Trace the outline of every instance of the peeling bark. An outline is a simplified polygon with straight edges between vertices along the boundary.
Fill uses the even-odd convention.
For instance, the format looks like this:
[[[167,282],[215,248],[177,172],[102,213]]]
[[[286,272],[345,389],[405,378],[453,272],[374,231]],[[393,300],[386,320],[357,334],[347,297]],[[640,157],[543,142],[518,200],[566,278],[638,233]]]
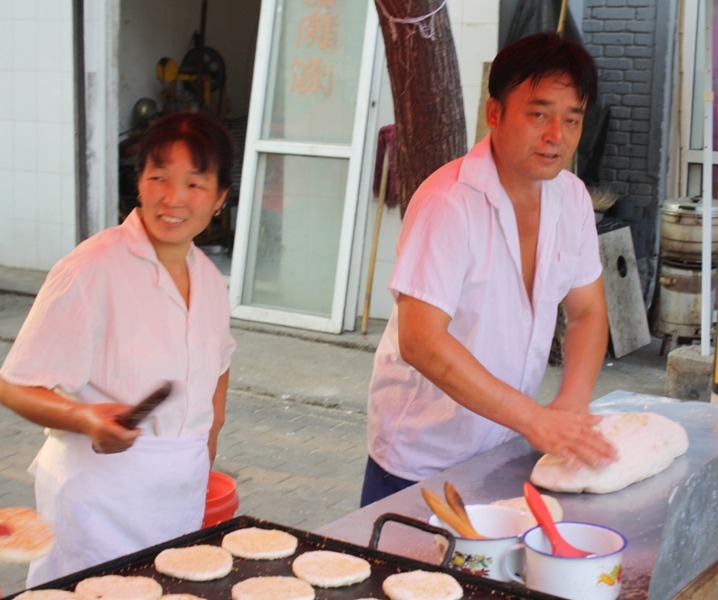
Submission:
[[[396,166],[399,200],[402,218],[414,192],[423,180],[439,167],[467,152],[466,125],[458,65],[448,12],[446,5],[434,15],[415,24],[397,22],[397,20],[417,18],[432,13],[441,6],[443,0],[375,0],[385,46],[394,106],[397,141],[396,146]]]

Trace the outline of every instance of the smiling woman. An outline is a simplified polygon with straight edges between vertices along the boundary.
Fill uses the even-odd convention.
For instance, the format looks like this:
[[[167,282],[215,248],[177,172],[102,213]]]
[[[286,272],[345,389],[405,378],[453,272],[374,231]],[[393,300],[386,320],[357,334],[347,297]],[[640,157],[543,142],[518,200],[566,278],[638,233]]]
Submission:
[[[185,301],[189,302],[189,283],[185,259],[193,239],[207,227],[213,215],[221,209],[231,183],[232,143],[227,131],[211,117],[203,113],[176,113],[159,120],[142,138],[138,160],[139,216],[161,263],[167,268]]]
[[[87,239],[52,269],[0,371],[0,402],[24,417],[52,430],[30,469],[34,473],[37,510],[54,528],[57,543],[49,554],[31,563],[27,580],[30,587],[201,528],[207,483],[220,429],[224,423],[229,361],[235,346],[229,332],[229,301],[224,277],[192,241],[222,205],[230,185],[232,142],[220,121],[201,113],[178,113],[160,119],[143,135],[139,158],[140,205],[121,224]],[[173,382],[171,395],[136,428],[124,428],[117,419],[162,382]]]

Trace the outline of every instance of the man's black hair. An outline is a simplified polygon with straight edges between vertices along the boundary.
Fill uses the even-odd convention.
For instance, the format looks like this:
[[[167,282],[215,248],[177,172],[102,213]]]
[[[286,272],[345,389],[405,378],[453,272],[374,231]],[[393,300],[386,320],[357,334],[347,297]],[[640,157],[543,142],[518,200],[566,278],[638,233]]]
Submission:
[[[488,85],[490,96],[496,99],[503,104],[511,91],[526,80],[530,80],[535,84],[548,76],[565,76],[569,78],[576,89],[580,100],[586,103],[586,108],[590,108],[595,104],[597,97],[597,74],[594,62],[589,53],[579,44],[554,33],[542,32],[522,38],[502,50],[495,58],[491,68]]]

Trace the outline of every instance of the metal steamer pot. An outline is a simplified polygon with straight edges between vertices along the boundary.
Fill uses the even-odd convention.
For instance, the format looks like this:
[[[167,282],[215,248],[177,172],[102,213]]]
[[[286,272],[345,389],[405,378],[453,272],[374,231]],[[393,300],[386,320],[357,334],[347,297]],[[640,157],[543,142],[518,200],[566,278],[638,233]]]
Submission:
[[[661,210],[661,255],[667,258],[694,263],[701,262],[702,231],[703,209],[701,197],[684,197],[664,201]],[[712,232],[711,254],[714,262],[718,259],[718,201],[714,199],[711,206]]]
[[[684,264],[680,266],[662,261],[659,280],[660,288],[658,316],[656,328],[659,332],[681,338],[699,338],[701,325],[701,295],[702,273],[700,268],[686,268]],[[711,268],[711,306],[715,299],[715,291],[718,268]]]

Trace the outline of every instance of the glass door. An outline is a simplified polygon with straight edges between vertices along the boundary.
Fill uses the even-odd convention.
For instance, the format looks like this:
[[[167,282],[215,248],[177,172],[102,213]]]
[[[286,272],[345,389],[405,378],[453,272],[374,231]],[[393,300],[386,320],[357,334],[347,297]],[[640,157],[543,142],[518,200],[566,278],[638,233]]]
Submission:
[[[233,317],[337,333],[341,332],[346,294],[374,54],[378,24],[374,10],[369,10],[370,0],[263,0],[254,75],[254,79],[239,204],[230,289]]]
[[[680,194],[684,196],[702,195],[703,152],[704,140],[704,81],[706,69],[705,53],[706,31],[705,21],[706,11],[705,0],[686,0],[684,6],[684,21],[681,45],[682,62],[681,103],[680,125],[681,131],[681,167],[679,185]],[[712,68],[712,78],[714,94],[713,107],[714,132],[712,141],[713,157],[713,198],[718,198],[718,93],[718,69]],[[712,57],[713,65],[718,65],[718,0],[707,0],[713,3],[712,20]]]

